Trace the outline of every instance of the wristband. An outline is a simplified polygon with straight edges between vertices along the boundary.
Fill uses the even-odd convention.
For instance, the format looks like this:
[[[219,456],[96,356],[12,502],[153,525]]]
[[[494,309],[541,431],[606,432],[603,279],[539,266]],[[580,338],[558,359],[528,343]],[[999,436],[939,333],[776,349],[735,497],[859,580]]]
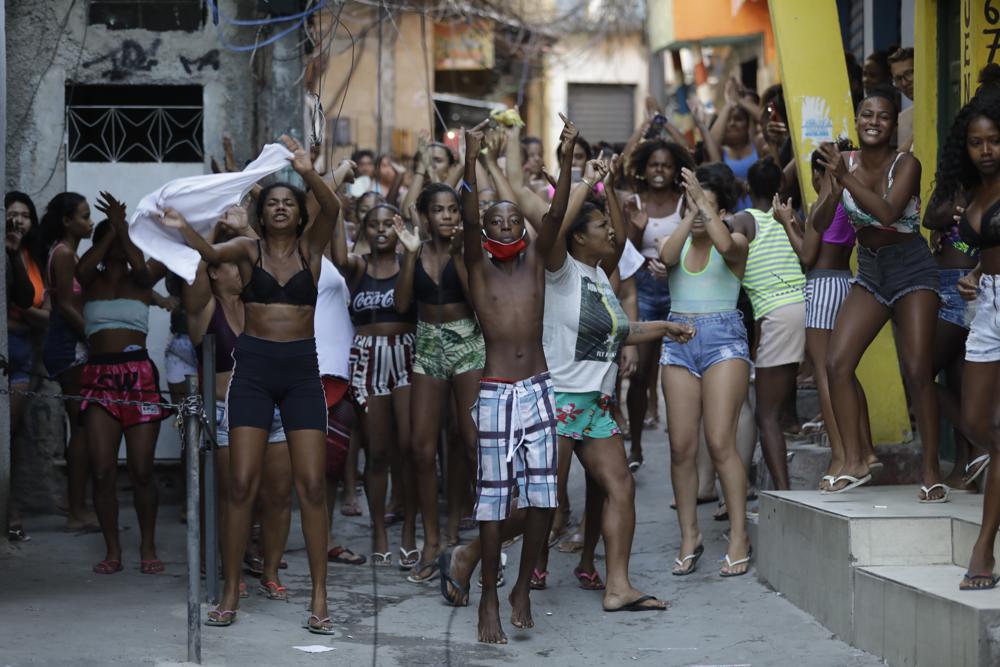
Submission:
[[[458,184],[458,190],[465,190],[471,193],[473,190],[473,188],[463,177]]]
[[[596,185],[596,183],[592,183],[586,179],[585,178],[581,178],[581,182],[587,186],[589,190],[593,190]]]

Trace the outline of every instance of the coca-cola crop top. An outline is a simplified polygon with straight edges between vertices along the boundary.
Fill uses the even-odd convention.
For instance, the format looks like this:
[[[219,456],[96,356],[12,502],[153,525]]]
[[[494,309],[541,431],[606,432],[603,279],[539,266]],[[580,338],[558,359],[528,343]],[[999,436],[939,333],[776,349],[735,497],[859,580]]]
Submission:
[[[399,273],[386,278],[374,278],[368,274],[368,265],[366,260],[361,280],[353,292],[348,305],[351,319],[355,327],[384,322],[405,323],[416,323],[417,317],[416,309],[413,304],[408,311],[403,313],[398,312],[395,307],[395,289]]]

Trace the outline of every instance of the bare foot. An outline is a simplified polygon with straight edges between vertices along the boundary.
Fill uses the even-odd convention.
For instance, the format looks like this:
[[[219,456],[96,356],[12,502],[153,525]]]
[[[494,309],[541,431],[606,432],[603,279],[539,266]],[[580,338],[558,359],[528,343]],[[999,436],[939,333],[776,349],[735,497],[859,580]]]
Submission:
[[[530,589],[526,587],[522,592],[515,586],[509,596],[509,601],[512,607],[511,624],[520,629],[528,629],[534,626],[531,610],[530,599]]]
[[[99,530],[100,527],[96,515],[90,511],[80,516],[71,516],[67,519],[66,528],[67,531],[82,531]]]
[[[499,616],[499,603],[494,593],[490,595],[484,593],[481,599],[479,607],[478,641],[484,643],[507,644],[507,637],[503,631]]]

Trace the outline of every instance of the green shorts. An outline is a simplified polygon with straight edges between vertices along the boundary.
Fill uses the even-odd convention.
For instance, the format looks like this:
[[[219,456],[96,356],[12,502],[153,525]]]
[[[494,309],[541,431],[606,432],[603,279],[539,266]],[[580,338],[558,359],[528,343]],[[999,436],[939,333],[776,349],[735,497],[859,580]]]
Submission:
[[[485,344],[478,322],[473,319],[467,318],[450,322],[433,324],[420,321],[417,325],[413,372],[439,379],[447,380],[463,373],[484,368],[485,364]]]
[[[575,440],[608,438],[621,432],[613,417],[611,397],[597,391],[580,393],[556,392],[557,435]]]

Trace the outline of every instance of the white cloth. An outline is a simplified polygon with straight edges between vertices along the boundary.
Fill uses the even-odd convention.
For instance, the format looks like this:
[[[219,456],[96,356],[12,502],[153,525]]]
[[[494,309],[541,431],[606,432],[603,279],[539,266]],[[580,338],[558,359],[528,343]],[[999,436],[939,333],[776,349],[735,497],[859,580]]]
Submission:
[[[168,269],[186,280],[190,285],[194,281],[200,259],[199,253],[186,245],[180,232],[163,226],[157,218],[165,208],[174,208],[184,216],[195,231],[204,236],[210,232],[226,210],[240,202],[257,181],[288,166],[292,153],[280,144],[267,144],[257,159],[240,172],[213,174],[175,179],[142,198],[130,220],[129,235],[135,245],[147,255],[164,263]]]
[[[629,332],[629,321],[618,300],[603,268],[588,266],[567,255],[564,265],[555,272],[545,271],[545,304],[543,324],[543,347],[550,374],[557,392],[585,392],[598,391],[609,396],[613,393],[617,371],[617,356]]]
[[[320,374],[334,376],[345,379],[350,378],[349,361],[354,332],[348,309],[349,292],[345,279],[331,261],[324,256],[318,283],[318,295],[315,313],[315,337],[318,355]]]
[[[635,247],[630,240],[626,240],[625,248],[619,260],[618,266],[619,276],[622,281],[629,279],[644,265],[646,259]]]

